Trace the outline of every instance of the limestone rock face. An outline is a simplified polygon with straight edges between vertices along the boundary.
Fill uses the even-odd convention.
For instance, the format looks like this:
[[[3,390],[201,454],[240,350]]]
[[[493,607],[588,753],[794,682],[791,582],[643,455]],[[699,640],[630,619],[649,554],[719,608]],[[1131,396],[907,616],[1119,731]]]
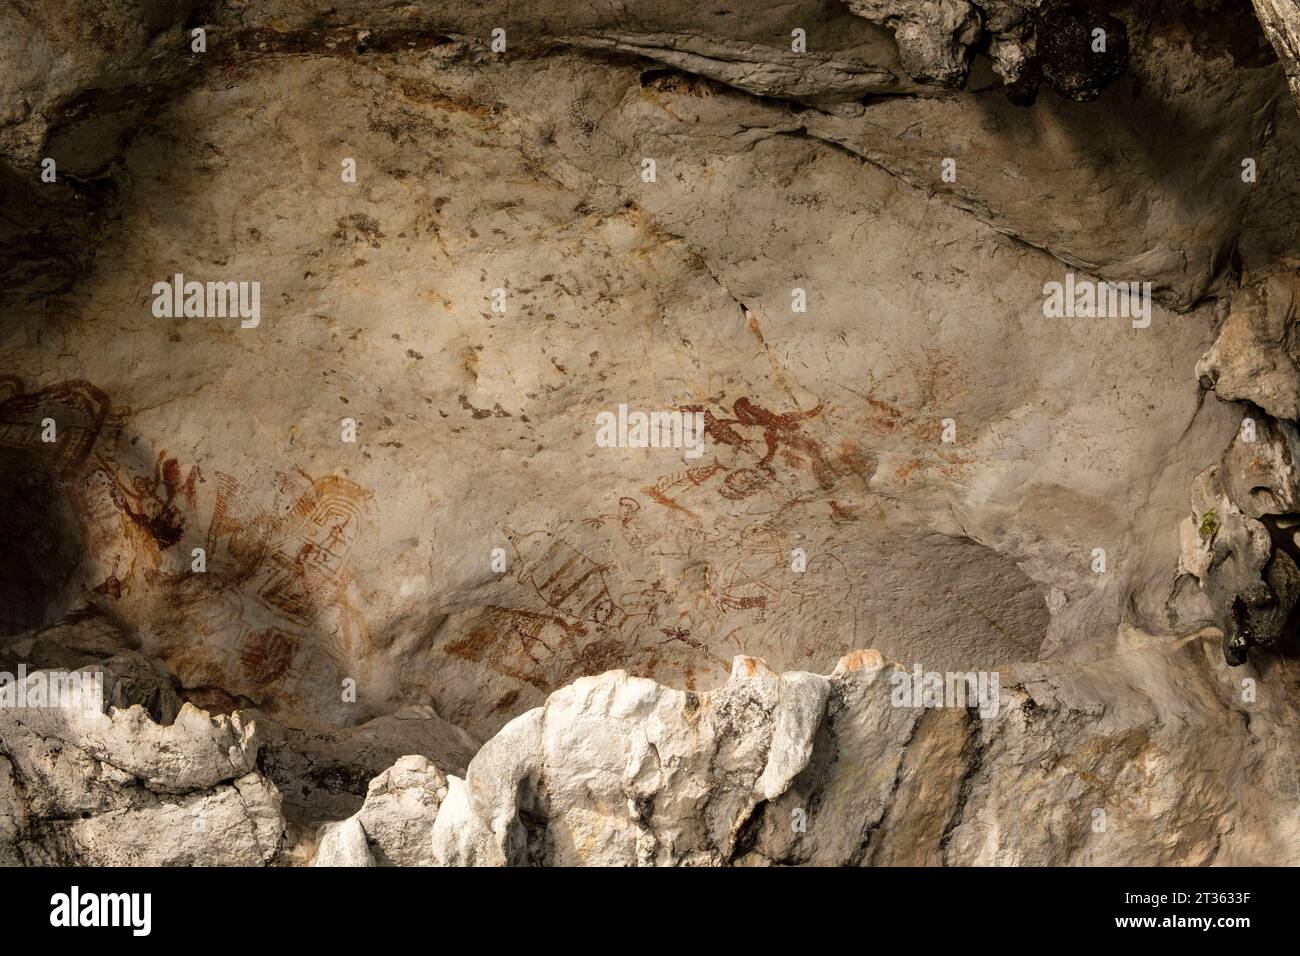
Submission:
[[[441,802],[448,795],[448,780],[441,770],[424,756],[412,755],[400,758],[392,767],[372,779],[364,804],[358,812],[343,823],[326,825],[322,832],[315,866],[402,866],[429,865],[432,858],[432,833]],[[358,831],[362,842],[355,842]]]
[[[327,825],[322,831],[314,865],[322,867],[372,867],[376,865],[360,823],[355,817],[350,817],[342,821]]]
[[[1300,356],[1293,332],[1296,321],[1296,296],[1299,278],[1293,270],[1264,277],[1242,288],[1232,299],[1232,306],[1216,342],[1198,362],[1196,372],[1202,383],[1224,399],[1254,403],[1270,415],[1291,421],[1300,420]]]
[[[1092,666],[1018,668],[974,710],[898,706],[899,690],[913,676],[872,652],[854,652],[830,676],[774,673],[752,658],[737,658],[728,684],[704,695],[673,690],[619,671],[580,680],[508,725],[472,762],[466,780],[452,776],[443,802],[374,800],[395,772],[410,773],[407,757],[379,780],[358,819],[380,814],[385,827],[432,825],[432,843],[408,862],[448,865],[704,865],[1163,864],[1295,864],[1300,817],[1294,811],[1274,818],[1269,807],[1293,805],[1295,744],[1288,730],[1295,705],[1251,707],[1251,721],[1209,745],[1195,742],[1243,706],[1209,638],[1199,634],[1172,645],[1131,630],[1119,655]],[[1115,687],[1129,683],[1137,690],[1132,698],[1115,697]],[[337,828],[326,839],[334,847],[345,831]],[[1226,781],[1251,781],[1243,793]]]
[[[619,865],[720,862],[731,856],[756,806],[781,795],[807,762],[829,692],[827,679],[808,674],[775,675],[760,660],[737,658],[728,684],[705,695],[668,689],[620,671],[580,680],[551,696],[542,710],[516,719],[471,762],[465,785],[449,792],[448,822],[434,833],[439,862],[449,866],[487,862]]]
[[[480,743],[465,731],[439,718],[431,706],[414,705],[355,727],[315,730],[284,726],[269,718],[259,717],[259,766],[283,794],[286,818],[311,828],[327,820],[336,820],[360,810],[376,777],[404,755],[417,754],[450,772],[462,774]]]
[[[1265,32],[1286,69],[1289,88],[1300,104],[1300,19],[1294,5],[1286,0],[1253,0],[1253,5]]]
[[[91,700],[76,699],[72,707],[25,706],[0,708],[0,737],[4,747],[0,762],[0,805],[9,822],[1,834],[0,857],[9,863],[107,865],[264,865],[277,858],[285,829],[276,787],[254,769],[257,750],[255,726],[239,717],[211,716],[186,703],[169,726],[153,722],[142,706],[96,708]],[[50,672],[36,671],[27,676],[29,688],[45,680]]]
[[[1220,463],[1199,476],[1193,488],[1192,516],[1184,521],[1180,532],[1183,550],[1179,569],[1195,577],[1206,593],[1218,619],[1223,622],[1225,658],[1232,664],[1241,664],[1252,646],[1290,648],[1294,641],[1291,618],[1300,595],[1300,569],[1297,565],[1296,521],[1293,515],[1300,478],[1293,460],[1300,438],[1293,423],[1248,420]]]
[[[0,859],[14,862],[287,865],[1221,863],[1293,860],[1300,557],[1300,357],[1296,302],[1300,230],[1300,15],[1291,3],[1028,0],[801,0],[775,5],[507,0],[427,5],[283,0],[52,0],[0,8],[0,541],[0,690],[102,676],[94,706],[0,707]],[[949,690],[918,705],[894,699],[904,674],[928,688],[931,673]],[[949,700],[953,674],[986,682],[982,709]],[[661,442],[628,427],[629,415],[679,423]]]
[[[904,68],[916,79],[955,85],[966,78],[968,47],[980,36],[981,16],[975,5],[961,0],[928,0],[919,3],[912,0],[850,0],[849,7],[852,13],[893,28]]]

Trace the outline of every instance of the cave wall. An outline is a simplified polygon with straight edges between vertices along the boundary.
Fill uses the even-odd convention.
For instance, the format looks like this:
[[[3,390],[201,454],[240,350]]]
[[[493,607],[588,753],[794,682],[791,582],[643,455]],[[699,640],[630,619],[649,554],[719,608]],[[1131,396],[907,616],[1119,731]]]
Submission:
[[[188,774],[157,795],[145,770],[105,772],[108,751],[71,720],[55,734],[97,783],[75,786],[43,736],[11,724],[3,749],[14,860],[125,862],[126,834],[178,826],[199,803],[238,817],[234,862],[337,862],[1294,863],[1294,653],[1297,371],[1293,339],[1300,119],[1288,91],[1294,18],[1278,5],[1127,3],[806,2],[739,11],[720,4],[331,5],[272,3],[16,3],[0,15],[0,190],[5,195],[0,410],[6,537],[23,543],[0,566],[0,664],[108,670],[115,747],[180,726],[199,765],[212,727],[250,727],[227,774]],[[1001,673],[999,717],[886,706],[890,675],[914,670]],[[623,406],[702,415],[705,449],[600,447],[597,417]],[[1146,317],[1046,317],[1047,288],[1073,281],[1131,283],[1151,294]],[[161,315],[155,285],[257,281],[256,317]],[[205,842],[191,830],[149,861],[204,860]],[[681,754],[681,773],[647,770],[641,739]],[[573,789],[568,774],[609,774],[606,798]],[[816,808],[816,836],[788,830],[791,811]],[[786,684],[806,706],[784,717]],[[734,736],[757,750],[718,756]],[[676,727],[702,707],[712,724]],[[1092,828],[1104,809],[1121,831]]]

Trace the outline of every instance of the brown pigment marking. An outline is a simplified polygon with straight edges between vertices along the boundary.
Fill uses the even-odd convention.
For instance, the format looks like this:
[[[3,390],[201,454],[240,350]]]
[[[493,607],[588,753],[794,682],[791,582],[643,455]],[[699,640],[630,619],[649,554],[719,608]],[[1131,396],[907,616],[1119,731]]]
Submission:
[[[562,652],[575,653],[578,638],[585,636],[588,630],[581,623],[571,624],[556,616],[519,609],[487,606],[484,618],[475,624],[467,635],[446,645],[445,652],[465,660],[485,663],[495,672],[529,684],[544,692],[564,682],[575,666],[571,663],[557,667],[558,673],[552,677],[545,672],[545,666]],[[551,644],[541,637],[551,627]],[[539,647],[546,652],[541,658],[537,652]]]
[[[336,225],[336,230],[333,237],[335,241],[342,244],[363,241],[373,248],[380,248],[382,239],[386,238],[377,221],[362,213],[355,213],[348,216],[338,218]]]
[[[966,457],[954,452],[940,452],[940,456],[948,463],[948,467],[940,467],[940,473],[950,480],[957,481],[966,477],[966,469],[977,460],[973,457]]]
[[[307,626],[321,610],[314,599],[321,594],[336,594],[343,581],[346,558],[360,531],[362,503],[370,497],[370,492],[349,480],[334,475],[312,481],[311,488],[298,499],[282,526],[277,529],[276,539],[265,560],[257,595],[264,606],[285,616],[299,626]]]
[[[659,628],[660,633],[666,635],[665,639],[659,643],[660,647],[671,643],[679,642],[698,650],[703,650],[707,648],[703,641],[691,638],[691,632],[690,628],[672,627]]]
[[[95,453],[99,464],[97,471],[105,477],[112,502],[136,526],[145,532],[159,552],[177,543],[183,536],[185,521],[174,499],[182,487],[166,478],[169,466],[179,477],[179,466],[174,459],[167,459],[165,450],[160,453],[155,465],[153,477],[130,476],[129,488],[123,481],[115,464],[103,455]],[[190,483],[196,480],[197,470],[197,466],[191,468]]]
[[[171,497],[175,497],[180,485],[180,471],[178,461],[174,458],[164,460],[162,467],[162,473],[165,486]]]
[[[178,515],[173,512],[148,516],[128,509],[126,513],[133,522],[150,536],[160,550],[165,550],[178,542],[183,534],[183,524]]]
[[[73,472],[89,457],[109,417],[111,406],[108,394],[85,380],[67,380],[28,394],[21,378],[6,375],[0,383],[13,392],[0,402],[0,448],[13,448],[38,453],[53,460],[56,470],[63,474]],[[58,439],[54,444],[41,441],[42,420],[48,417],[55,419]]]
[[[447,111],[461,112],[478,117],[488,117],[492,115],[492,110],[464,96],[451,95],[431,84],[406,79],[399,84],[399,88],[404,96],[411,100]]]
[[[627,656],[625,649],[617,642],[607,637],[593,642],[580,650],[576,663],[580,676],[591,676],[621,667]]]
[[[912,460],[896,468],[894,474],[895,480],[902,481],[906,481],[914,472],[927,466],[921,458],[913,458]]]
[[[542,600],[550,607],[574,618],[617,628],[626,620],[627,615],[611,596],[604,576],[607,566],[596,562],[563,539],[555,538],[540,559],[529,562],[519,575],[519,579],[531,585]]]
[[[732,424],[739,424],[739,419],[718,419],[710,410],[699,405],[682,406],[681,411],[691,413],[703,412],[705,424],[704,432],[707,437],[717,443],[739,448],[748,445],[750,441],[728,426]]]
[[[702,519],[694,512],[665,495],[657,488],[650,486],[645,486],[640,490],[657,503],[665,507],[679,512],[698,523],[702,523]]]
[[[518,689],[512,689],[502,696],[494,705],[491,712],[496,713],[507,709],[513,705],[517,700],[520,693]]]
[[[347,556],[361,529],[361,508],[372,495],[367,489],[345,478],[330,476],[317,480],[299,471],[300,478],[308,483],[287,513],[278,519],[250,501],[237,480],[228,474],[217,472],[217,500],[205,539],[210,557],[217,553],[217,545],[224,541],[226,552],[239,564],[234,574],[223,583],[228,587],[239,587],[250,583],[260,604],[282,618],[286,633],[297,633],[317,618],[324,605],[338,605],[346,615]],[[280,490],[288,493],[299,481],[290,475],[280,474]],[[369,638],[361,624],[358,636],[368,645]],[[349,644],[354,637],[350,629],[344,638]]]
[[[694,512],[680,504],[666,493],[668,489],[687,486],[698,487],[702,485],[715,475],[728,469],[718,461],[709,465],[690,468],[683,472],[676,472],[660,476],[654,486],[645,486],[641,490],[655,501],[667,508],[681,512],[698,524],[703,524],[702,519]]]
[[[836,500],[829,500],[828,503],[831,514],[833,520],[857,521],[860,516],[858,508],[850,506],[841,506]]]
[[[258,690],[264,690],[285,675],[295,657],[298,647],[298,639],[276,628],[248,632],[241,642],[239,654],[246,679]]]
[[[767,596],[748,596],[737,598],[726,597],[720,597],[720,603],[724,606],[729,608],[742,610],[757,609],[765,609],[767,606]]]
[[[807,411],[779,414],[764,408],[748,398],[743,397],[734,402],[733,409],[737,423],[762,428],[767,450],[759,464],[763,466],[770,464],[783,443],[809,458],[811,470],[819,485],[826,491],[836,484],[837,476],[833,468],[827,460],[819,443],[801,432],[802,423],[820,414],[825,406],[821,404]]]
[[[728,473],[717,492],[721,497],[731,500],[743,500],[774,480],[775,474],[770,467],[763,466],[759,468],[737,468]]]
[[[475,421],[491,417],[503,418],[513,417],[512,414],[504,410],[499,403],[495,403],[492,409],[484,409],[473,406],[468,400],[466,395],[463,394],[458,397],[461,407],[470,412]]]
[[[873,457],[862,449],[859,443],[851,439],[840,442],[836,453],[839,460],[852,472],[860,476],[868,477],[875,467],[876,463]]]
[[[866,399],[871,406],[879,411],[884,412],[890,419],[902,419],[905,414],[898,406],[886,401],[876,399],[874,391],[867,393]]]
[[[944,355],[937,347],[928,346],[923,349],[926,359],[926,369],[914,373],[917,381],[918,391],[922,399],[921,407],[933,407],[950,401],[964,390],[961,381],[961,367],[953,358]]]
[[[114,599],[120,599],[123,593],[123,582],[118,579],[115,575],[111,575],[93,589],[92,593],[108,595]]]

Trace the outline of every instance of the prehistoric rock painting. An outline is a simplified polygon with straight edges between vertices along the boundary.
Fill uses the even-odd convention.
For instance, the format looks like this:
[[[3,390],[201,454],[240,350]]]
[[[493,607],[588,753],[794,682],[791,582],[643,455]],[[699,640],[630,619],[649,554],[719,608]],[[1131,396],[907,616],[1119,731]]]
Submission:
[[[169,661],[188,684],[224,686],[262,702],[302,700],[300,684],[335,687],[338,679],[370,646],[363,617],[349,598],[348,558],[363,532],[370,493],[360,485],[337,475],[314,479],[302,472],[276,473],[270,488],[259,482],[254,491],[233,475],[219,471],[215,476],[216,496],[204,541],[208,564],[206,574],[183,574],[174,579],[180,614],[190,630],[187,639],[169,642]]]
[[[0,719],[0,862],[355,863],[1039,864],[1300,862],[1296,776],[1300,703],[1300,133],[1300,8],[1295,0],[1104,3],[1082,0],[851,0],[841,3],[140,3],[0,2],[0,374],[0,654],[110,671],[118,712],[104,721]],[[887,685],[914,666],[1004,676],[994,718],[961,701],[900,703]],[[642,402],[648,418],[609,447],[601,416]],[[663,416],[698,415],[705,447],[668,427]],[[504,738],[465,764],[478,743],[535,706]]]
[[[596,563],[562,539],[554,539],[541,556],[527,565],[520,578],[532,586],[547,605],[573,618],[617,629],[626,618],[626,614],[612,599],[603,575],[605,567]]]
[[[112,482],[114,500],[130,520],[146,531],[158,548],[165,549],[177,543],[184,532],[184,511],[194,511],[197,503],[197,483],[201,477],[198,465],[191,466],[182,480],[179,462],[164,450],[159,453],[152,476],[130,476],[128,483],[107,458],[96,456],[101,466],[95,471]]]
[[[121,490],[110,471],[102,467],[92,469],[76,492],[80,505],[78,512],[85,534],[84,545],[86,562],[90,565],[91,592],[121,598],[124,582],[129,580],[136,561],[138,546],[127,528],[130,524]]]
[[[466,636],[450,641],[443,650],[456,657],[482,662],[497,672],[546,692],[575,677],[616,667],[653,668],[665,645],[688,638],[690,632],[677,629],[660,616],[672,605],[671,595],[655,582],[613,593],[608,575],[611,569],[564,538],[545,531],[521,533],[506,529],[518,570],[512,575],[536,603],[535,607],[487,607],[473,621]],[[620,504],[619,524],[639,511],[627,497]],[[602,526],[612,516],[598,516],[588,526]]]
[[[246,677],[253,686],[260,689],[272,687],[285,676],[299,650],[300,639],[277,628],[268,628],[263,630],[244,632],[239,641],[239,657]]]
[[[715,442],[719,460],[662,475],[639,491],[659,509],[649,516],[640,497],[624,493],[615,510],[582,519],[579,527],[598,538],[614,533],[631,554],[612,539],[603,550],[618,556],[617,565],[596,558],[563,535],[540,530],[524,534],[505,529],[514,551],[514,578],[531,598],[518,607],[490,607],[472,624],[469,634],[444,648],[454,656],[483,662],[497,672],[546,691],[586,672],[597,663],[652,673],[669,654],[693,684],[695,667],[719,670],[740,644],[719,651],[719,639],[736,633],[741,620],[757,626],[792,583],[783,564],[790,542],[781,525],[808,500],[778,482],[778,468],[784,467],[823,490],[834,487],[839,477],[822,445],[802,431],[804,423],[822,413],[823,405],[804,412],[777,414],[744,397],[735,401],[731,418],[705,411],[706,432]],[[698,571],[644,578],[633,565],[656,556],[684,562]],[[696,502],[692,496],[708,494],[745,505],[745,513],[728,520],[707,499]],[[768,506],[753,514],[760,497]],[[714,515],[707,525],[701,513]]]
[[[607,521],[617,520],[625,540],[631,547],[639,549],[644,546],[647,540],[647,532],[641,527],[642,509],[641,503],[635,498],[630,496],[624,496],[619,499],[617,513],[599,515],[583,519],[583,525],[593,528],[602,528]]]
[[[0,375],[0,448],[20,451],[49,466],[81,526],[83,558],[88,593],[118,599],[128,592],[136,569],[160,570],[162,553],[177,544],[183,536],[187,515],[196,509],[200,470],[196,464],[185,468],[165,450],[158,453],[149,473],[139,474],[124,461],[136,453],[120,440],[133,412],[129,407],[114,407],[105,391],[85,380],[71,380],[29,389],[20,377]],[[47,420],[53,422],[53,441],[45,441]]]
[[[466,635],[449,643],[445,649],[448,654],[467,660],[484,663],[498,673],[529,684],[543,693],[562,684],[575,670],[588,628],[580,623],[571,622],[558,615],[491,606],[485,609]]]
[[[662,474],[635,494],[623,493],[614,510],[582,518],[578,528],[611,559],[599,559],[564,532],[504,530],[514,550],[512,579],[522,585],[527,598],[514,607],[494,606],[484,609],[465,635],[444,646],[452,656],[483,662],[494,671],[545,691],[599,667],[620,666],[650,674],[670,658],[692,686],[696,669],[723,672],[730,654],[741,649],[735,635],[742,620],[762,626],[768,611],[791,585],[782,565],[790,543],[781,525],[805,502],[796,485],[808,479],[819,491],[834,487],[840,477],[821,443],[803,431],[807,422],[820,416],[825,406],[790,413],[775,413],[749,398],[740,398],[721,416],[699,406],[684,406],[683,412],[704,412],[705,430],[717,460]],[[668,573],[644,576],[654,559],[669,559]],[[736,502],[737,514],[717,513],[717,500]],[[795,482],[787,489],[782,474]]]
[[[91,454],[112,411],[108,397],[102,390],[82,380],[65,381],[29,392],[20,378],[6,374],[0,378],[0,448],[9,448],[37,454],[52,465],[59,474],[66,475],[80,467]],[[45,419],[52,419],[56,427],[56,442],[42,441]]]
[[[591,630],[599,633],[618,632],[628,620],[628,614],[612,596],[606,576],[609,567],[598,562],[563,538],[544,531],[521,533],[506,528],[506,535],[512,546],[517,571],[515,577],[549,612],[521,611],[528,626],[522,630],[512,623],[520,635],[532,635],[542,623],[560,625],[564,635],[555,645],[529,636],[521,637],[530,657],[537,660],[537,650],[553,655],[558,647],[571,647],[575,652],[580,649],[579,641]]]
[[[360,531],[362,502],[369,496],[361,487],[345,479],[332,476],[312,483],[312,488],[297,501],[287,518],[269,541],[266,560],[256,577],[258,598],[264,606],[277,611],[298,625],[305,626],[313,620],[317,611],[316,600],[321,594],[335,595],[342,584],[346,558]]]
[[[732,405],[733,417],[717,417],[710,409],[697,405],[684,407],[684,411],[703,412],[705,416],[705,434],[711,443],[753,453],[758,442],[762,442],[762,450],[749,465],[732,468],[724,477],[718,492],[724,498],[742,501],[776,478],[773,465],[778,458],[790,467],[806,469],[822,490],[831,490],[839,478],[821,444],[803,431],[803,423],[820,415],[825,407],[820,404],[806,411],[783,413],[772,412],[747,397],[740,397]],[[698,474],[704,469],[693,469]]]

